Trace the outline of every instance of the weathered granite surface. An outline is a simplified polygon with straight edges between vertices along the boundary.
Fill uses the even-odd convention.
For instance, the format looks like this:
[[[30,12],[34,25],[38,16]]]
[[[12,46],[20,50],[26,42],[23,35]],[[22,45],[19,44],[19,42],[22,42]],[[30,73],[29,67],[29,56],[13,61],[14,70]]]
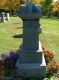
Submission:
[[[16,63],[16,68],[17,66],[16,73],[16,77],[29,78],[33,77],[33,78],[37,77],[35,78],[40,78],[45,77],[46,73],[46,65],[44,56],[41,44],[41,42],[39,42],[39,34],[41,31],[40,32],[40,27],[39,20],[41,16],[42,15],[40,6],[36,6],[31,2],[29,2],[26,6],[22,6],[21,5],[20,10],[18,14],[18,15],[23,21],[23,42],[21,50],[18,52],[19,56],[19,58]]]

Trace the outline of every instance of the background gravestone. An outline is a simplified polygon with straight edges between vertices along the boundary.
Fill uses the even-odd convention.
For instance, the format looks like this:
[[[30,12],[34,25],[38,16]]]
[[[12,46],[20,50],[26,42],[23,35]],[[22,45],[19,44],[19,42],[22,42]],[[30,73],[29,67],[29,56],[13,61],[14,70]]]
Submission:
[[[6,20],[9,20],[10,19],[9,14],[10,13],[6,13]]]
[[[44,55],[42,50],[41,43],[39,40],[39,34],[41,31],[40,32],[40,27],[39,20],[41,16],[41,10],[40,6],[36,6],[30,1],[27,5],[23,6],[20,7],[20,10],[18,16],[19,14],[19,16],[23,21],[23,42],[22,47],[18,54],[19,54],[19,57],[16,63],[16,68],[17,66],[16,73],[16,77],[29,78],[33,77],[33,78],[37,77],[35,78],[40,78],[45,77],[46,73],[46,65]]]
[[[1,12],[1,22],[5,22],[5,12]]]

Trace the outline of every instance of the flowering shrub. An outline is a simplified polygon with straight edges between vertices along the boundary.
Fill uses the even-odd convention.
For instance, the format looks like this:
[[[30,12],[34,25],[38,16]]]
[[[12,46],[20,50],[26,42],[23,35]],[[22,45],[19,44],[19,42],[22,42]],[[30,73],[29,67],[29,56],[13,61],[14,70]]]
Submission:
[[[5,54],[2,54],[2,60],[0,60],[0,68],[1,66],[0,71],[0,76],[2,76],[2,71],[4,76],[8,76],[12,75],[14,68],[15,70],[15,65],[18,58],[18,54],[16,54],[12,52],[11,51],[9,55]],[[2,68],[3,68],[3,69],[2,70]]]
[[[53,60],[54,59],[54,55],[51,51],[45,50],[43,47],[44,56],[45,54],[46,64],[47,64]]]
[[[0,61],[0,77],[3,76],[4,76],[5,71],[4,67],[4,63],[1,59]]]
[[[49,76],[53,75],[57,73],[59,69],[59,66],[56,62],[54,58],[54,54],[50,51],[47,50],[43,48],[43,51],[44,53],[47,66],[47,76]]]

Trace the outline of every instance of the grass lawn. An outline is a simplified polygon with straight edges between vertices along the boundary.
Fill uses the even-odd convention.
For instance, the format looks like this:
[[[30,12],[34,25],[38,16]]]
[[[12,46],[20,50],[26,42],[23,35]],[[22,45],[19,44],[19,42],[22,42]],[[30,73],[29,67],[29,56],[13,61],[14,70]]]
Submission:
[[[18,39],[20,38],[15,38],[12,36],[17,35],[21,34],[20,35],[22,34],[22,30],[21,26],[22,28],[22,23],[21,19],[20,19],[17,17],[12,17],[11,16],[10,21],[6,21],[5,23],[0,23],[0,53],[4,53],[2,52],[6,51],[10,52],[11,51],[16,51],[19,47],[22,41],[22,38]]]
[[[55,54],[55,58],[58,63],[59,63],[59,19],[50,19],[46,18],[48,19],[42,18],[41,20],[42,32],[40,36],[41,41],[44,47],[49,50],[53,52]]]
[[[0,23],[0,53],[4,52],[5,51],[9,51],[7,52],[13,51],[17,51],[15,50],[19,49],[20,45],[22,42],[22,35],[21,37],[22,33],[22,23],[21,19],[20,19],[17,17],[12,17],[9,19],[11,20],[4,23]],[[40,22],[41,22],[42,29],[42,33],[40,35],[40,39],[42,43],[43,46],[47,49],[52,51],[53,53],[54,51],[56,61],[59,62],[59,57],[58,59],[59,55],[58,52],[59,54],[59,20],[57,19],[51,19],[41,18]],[[15,38],[12,36],[17,35],[19,36],[19,38]]]

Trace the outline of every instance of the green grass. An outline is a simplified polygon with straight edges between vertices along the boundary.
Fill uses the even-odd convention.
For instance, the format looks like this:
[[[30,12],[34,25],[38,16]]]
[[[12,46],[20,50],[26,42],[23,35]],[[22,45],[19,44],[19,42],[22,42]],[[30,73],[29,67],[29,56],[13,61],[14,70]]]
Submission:
[[[40,36],[41,41],[43,46],[47,49],[51,51],[55,54],[55,58],[58,63],[59,63],[59,19],[50,19],[46,18],[48,19],[42,18],[41,20],[42,32]]]
[[[59,78],[55,77],[52,77],[43,79],[44,80],[59,80]]]
[[[16,38],[12,37],[15,35],[19,35],[20,34],[21,36],[22,32],[22,28],[20,27],[22,27],[22,23],[21,19],[20,19],[17,17],[12,17],[9,19],[11,20],[4,23],[0,23],[0,53],[4,52],[5,51],[9,51],[7,52],[13,51],[17,51],[15,50],[19,49],[20,45],[22,42],[22,38]],[[42,28],[42,33],[40,35],[40,39],[42,43],[42,44],[46,49],[50,50],[55,54],[55,58],[58,63],[59,61],[59,57],[58,59],[59,55],[59,19],[49,19],[43,18],[40,20]]]
[[[0,23],[0,53],[6,51],[10,52],[12,49],[12,51],[16,51],[19,47],[22,41],[22,38],[18,39],[20,38],[14,38],[13,36],[15,35],[22,34],[22,28],[20,28],[22,25],[22,21],[18,18],[14,17],[12,18],[11,16],[10,21],[8,21],[4,23]],[[19,28],[19,29],[18,30],[18,28]]]

